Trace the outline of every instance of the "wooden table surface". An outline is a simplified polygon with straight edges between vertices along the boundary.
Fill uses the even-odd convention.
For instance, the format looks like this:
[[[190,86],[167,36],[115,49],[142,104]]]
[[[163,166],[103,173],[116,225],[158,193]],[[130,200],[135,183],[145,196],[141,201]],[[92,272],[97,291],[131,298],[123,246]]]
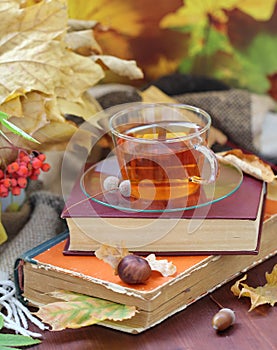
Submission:
[[[237,278],[216,290],[211,294],[219,303],[234,310],[236,315],[236,323],[229,329],[219,334],[211,326],[212,317],[220,309],[209,295],[199,300],[184,310],[145,332],[138,335],[127,334],[96,325],[76,330],[68,330],[57,332],[48,331],[43,333],[43,340],[40,345],[31,347],[32,350],[89,350],[93,349],[102,350],[132,349],[139,350],[207,350],[211,349],[234,350],[277,350],[277,306],[263,305],[249,313],[250,299],[245,297],[239,299],[232,294],[230,287]],[[265,272],[270,272],[277,261],[277,255],[252,269],[248,273],[247,284],[254,287],[265,284]],[[30,328],[37,331],[35,327]]]

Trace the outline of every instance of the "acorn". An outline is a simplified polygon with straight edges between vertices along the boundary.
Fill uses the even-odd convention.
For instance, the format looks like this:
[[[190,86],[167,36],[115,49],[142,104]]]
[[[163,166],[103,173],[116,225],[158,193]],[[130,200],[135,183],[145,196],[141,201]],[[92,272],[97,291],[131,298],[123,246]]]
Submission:
[[[221,308],[220,311],[215,314],[212,320],[212,324],[214,329],[217,331],[223,331],[233,325],[235,321],[235,315],[234,311],[228,308]]]
[[[148,280],[150,276],[152,271],[150,266],[147,260],[139,256],[133,254],[129,254],[122,258],[118,265],[117,270],[117,272],[119,276],[122,281],[128,284],[137,284],[144,283]]]

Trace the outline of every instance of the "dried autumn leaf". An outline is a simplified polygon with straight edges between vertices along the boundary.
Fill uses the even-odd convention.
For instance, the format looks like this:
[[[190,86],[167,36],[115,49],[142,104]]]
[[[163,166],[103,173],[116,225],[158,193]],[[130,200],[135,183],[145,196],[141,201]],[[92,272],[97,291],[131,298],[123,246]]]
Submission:
[[[62,40],[58,40],[66,31],[66,23],[67,19],[65,6],[61,2],[55,1],[50,2],[43,2],[22,10],[15,6],[6,10],[0,12],[0,21],[2,25],[0,29],[1,36],[0,49],[1,56],[0,63],[0,69],[2,80],[0,91],[0,102],[2,103],[8,99],[10,94],[20,93],[21,95],[29,91],[35,90],[47,93],[53,93],[57,84],[61,86],[62,80],[58,73],[64,63],[66,68],[68,64],[59,61],[66,57],[66,51],[62,44]]]
[[[103,244],[95,251],[95,255],[98,259],[102,260],[107,263],[116,271],[118,265],[121,259],[125,256],[129,254],[129,252],[127,248],[121,247],[116,247],[104,244]]]
[[[0,5],[0,31],[1,35],[0,44],[0,50],[1,54],[0,63],[1,84],[0,91],[1,110],[13,116],[10,120],[36,138],[40,135],[43,135],[41,142],[47,140],[48,144],[57,144],[59,140],[69,139],[77,129],[67,124],[59,107],[59,101],[68,100],[72,104],[82,104],[82,95],[87,88],[96,83],[104,76],[102,68],[89,59],[78,55],[68,50],[63,41],[67,27],[67,15],[65,1],[59,1],[43,2],[20,10],[18,1],[11,1],[6,7],[3,1]],[[93,104],[89,110],[94,112],[98,111]],[[54,139],[52,131],[56,128],[54,135],[58,135],[58,139]],[[66,113],[72,113],[69,107]],[[48,130],[52,133],[47,134]]]
[[[28,1],[20,8],[21,1],[14,1],[0,2],[0,72],[1,76],[0,97],[0,109],[13,117],[12,122],[18,122],[21,128],[26,131],[41,142],[47,141],[47,146],[63,145],[73,135],[76,130],[73,125],[68,123],[64,118],[65,114],[76,114],[87,118],[99,111],[99,106],[90,99],[85,97],[85,92],[92,86],[98,83],[105,75],[102,66],[90,58],[79,54],[79,53],[91,55],[92,52],[100,53],[101,49],[94,39],[92,28],[97,22],[90,22],[90,30],[79,32],[73,32],[67,35],[67,25],[68,19],[66,1],[62,0],[43,1],[37,2]],[[120,62],[119,69],[125,74],[137,74],[138,68],[132,62]],[[42,147],[46,148],[45,142]]]
[[[126,60],[120,59],[116,57],[105,55],[93,55],[95,56],[91,56],[91,57],[95,62],[100,61],[107,67],[115,73],[121,76],[126,76],[130,78],[131,79],[140,79],[144,76],[143,75],[142,71],[136,66],[136,62],[133,60]]]
[[[45,323],[51,325],[53,331],[57,331],[69,328],[79,328],[97,323],[106,320],[121,321],[133,317],[137,311],[136,312],[136,307],[115,303],[102,299],[87,296],[67,291],[57,291],[50,294],[54,297],[63,300],[51,303],[40,307],[38,311],[34,314],[37,316]]]
[[[67,19],[65,1],[61,0],[47,2],[43,1],[35,5],[24,9],[20,8],[21,1],[13,0],[9,1],[0,1],[0,30],[1,34],[0,47],[0,53],[2,54],[17,46],[20,47],[23,42],[25,47],[27,42],[30,46],[49,41],[55,39],[59,40],[66,33]]]
[[[77,31],[71,32],[67,34],[65,38],[65,42],[67,43],[68,48],[69,48],[78,53],[82,55],[88,56],[92,54],[101,54],[102,50],[98,43],[96,41],[93,35],[93,31],[90,29],[86,29],[88,30]]]
[[[269,183],[273,181],[275,177],[275,175],[271,168],[268,164],[264,162],[257,156],[253,154],[247,154],[243,153],[240,149],[234,149],[229,151],[220,153],[218,154],[218,158],[222,161],[229,162],[237,166],[244,172],[256,178],[264,181]]]
[[[63,149],[64,145],[59,144],[61,140],[66,141],[76,132],[77,127],[72,124],[66,123],[61,111],[62,107],[69,113],[85,111],[92,112],[92,107],[91,103],[86,109],[84,101],[82,102],[76,103],[59,99],[59,104],[55,98],[38,92],[29,92],[23,97],[18,97],[8,102],[1,105],[1,110],[9,114],[14,116],[9,118],[9,120],[28,133],[34,135],[32,136],[41,141],[41,145],[36,149],[41,150],[49,149],[49,146]],[[22,147],[32,147],[29,143],[21,139],[15,139],[13,135],[5,132],[8,137],[14,144],[18,144]],[[61,105],[60,101],[65,101],[65,106]],[[89,114],[85,113],[87,116],[91,116],[93,113]],[[94,114],[96,109],[96,104],[94,108]]]
[[[68,32],[81,31],[94,28],[98,23],[98,21],[92,20],[87,20],[73,19],[69,19],[68,22],[68,27],[69,25]]]
[[[234,284],[231,288],[231,290],[235,296],[242,297],[249,297],[251,300],[251,306],[249,310],[250,312],[255,308],[260,305],[267,304],[274,306],[277,301],[277,263],[273,268],[272,273],[266,273],[266,277],[267,283],[263,286],[259,286],[256,288],[251,287],[244,283],[241,282],[247,279],[247,275],[244,276]]]
[[[37,131],[34,135],[40,140],[43,145],[43,148],[48,150],[54,147],[54,149],[60,149],[59,146],[61,146],[63,150],[67,142],[72,136],[76,131],[76,126],[71,123],[65,122],[62,123],[53,121]]]
[[[176,266],[171,262],[165,259],[156,259],[156,258],[155,254],[150,254],[145,258],[148,262],[151,268],[151,270],[160,272],[164,277],[170,276],[176,273]]]
[[[91,118],[95,113],[101,111],[101,107],[99,103],[88,94],[86,92],[82,95],[82,99],[80,101],[76,102],[71,101],[67,99],[61,98],[57,98],[57,102],[59,110],[61,115],[71,114],[76,116],[80,116],[84,119],[86,120]]]

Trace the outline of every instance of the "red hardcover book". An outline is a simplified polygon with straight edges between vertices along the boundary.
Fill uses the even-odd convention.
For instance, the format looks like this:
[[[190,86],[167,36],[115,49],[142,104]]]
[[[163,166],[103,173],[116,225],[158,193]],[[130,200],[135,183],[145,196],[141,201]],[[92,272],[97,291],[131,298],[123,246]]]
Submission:
[[[162,255],[175,253],[179,255],[204,254],[254,254],[258,252],[265,192],[265,184],[261,181],[247,175],[243,175],[242,183],[236,191],[222,199],[206,205],[186,210],[166,212],[140,211],[134,211],[122,210],[97,200],[89,198],[79,180],[76,183],[63,211],[62,216],[67,222],[70,234],[70,238],[64,254],[90,254],[104,243],[112,245],[124,244],[132,251],[143,253],[154,252]],[[94,192],[100,191],[97,187]]]

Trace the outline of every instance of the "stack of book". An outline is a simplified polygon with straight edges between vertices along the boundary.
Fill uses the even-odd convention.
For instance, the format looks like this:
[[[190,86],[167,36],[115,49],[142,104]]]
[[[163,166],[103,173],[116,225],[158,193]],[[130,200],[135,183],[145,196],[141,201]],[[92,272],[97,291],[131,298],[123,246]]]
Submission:
[[[189,237],[191,242],[181,240],[190,220],[198,219],[190,216],[189,211],[185,211],[178,223],[169,234],[151,245],[138,248],[144,252],[158,253],[158,259],[168,259],[178,268],[174,276],[164,277],[154,272],[146,284],[138,285],[129,285],[121,281],[110,266],[93,255],[93,250],[99,247],[99,243],[78,228],[80,224],[84,229],[100,230],[108,238],[103,225],[108,217],[113,223],[118,220],[122,223],[130,222],[137,226],[136,221],[152,220],[154,214],[142,216],[116,210],[87,199],[79,188],[79,182],[75,187],[63,213],[69,225],[69,231],[27,252],[17,259],[15,266],[15,280],[17,284],[18,296],[31,305],[40,306],[56,300],[48,293],[61,289],[75,292],[127,305],[135,306],[138,312],[132,318],[122,321],[105,321],[100,324],[121,331],[137,334],[152,327],[201,298],[216,288],[277,253],[276,229],[277,225],[276,202],[265,198],[265,188],[264,183],[244,174],[242,185],[233,194],[212,205],[207,219],[201,221],[204,226],[198,240],[194,234]],[[76,216],[71,218],[65,215],[69,206],[75,210]],[[173,217],[165,217],[160,220],[172,220]],[[89,210],[97,214],[91,215]],[[77,219],[78,225],[74,224]]]
[[[62,215],[68,224],[69,231],[27,252],[17,259],[15,266],[15,278],[18,296],[31,305],[38,306],[55,301],[48,293],[61,289],[84,294],[131,306],[135,306],[138,312],[132,318],[122,321],[107,321],[100,323],[104,326],[131,333],[139,333],[146,330],[187,307],[216,288],[277,253],[276,231],[277,227],[277,200],[265,199],[265,184],[245,174],[240,187],[231,195],[211,205],[208,210],[184,210],[182,214],[171,212],[159,217],[159,213],[143,212],[131,212],[115,209],[88,198],[80,188],[80,181],[78,180],[67,202]],[[94,252],[103,242],[108,244],[113,243],[112,237],[120,236],[126,227],[138,236],[137,246],[133,245],[132,250],[143,254],[156,253],[158,259],[166,259],[174,264],[178,270],[173,276],[165,277],[153,272],[146,284],[129,285],[120,280],[108,264],[94,256]],[[142,245],[139,238],[146,235],[148,230],[144,229],[152,219],[156,221],[157,237],[160,229],[162,231],[168,222],[172,224],[166,235]],[[189,231],[189,225],[193,222],[197,228],[191,235]],[[162,101],[156,101],[157,97],[149,96],[152,102],[167,102],[162,95]],[[150,232],[155,236],[156,232]]]
[[[252,254],[236,255],[209,255],[173,256],[165,257],[177,267],[176,275],[165,277],[153,273],[145,285],[129,285],[124,283],[114,273],[112,268],[106,263],[93,256],[64,256],[63,251],[68,236],[67,232],[27,252],[17,259],[15,266],[15,278],[18,288],[18,296],[31,305],[38,306],[56,301],[47,293],[62,289],[88,295],[131,306],[135,306],[138,312],[132,318],[122,321],[106,321],[99,324],[118,330],[135,334],[142,332],[158,324],[174,314],[184,309],[194,302],[228,281],[272,256],[277,253],[277,242],[276,238],[277,216],[275,215],[265,221],[263,225],[259,252],[256,256]]]

